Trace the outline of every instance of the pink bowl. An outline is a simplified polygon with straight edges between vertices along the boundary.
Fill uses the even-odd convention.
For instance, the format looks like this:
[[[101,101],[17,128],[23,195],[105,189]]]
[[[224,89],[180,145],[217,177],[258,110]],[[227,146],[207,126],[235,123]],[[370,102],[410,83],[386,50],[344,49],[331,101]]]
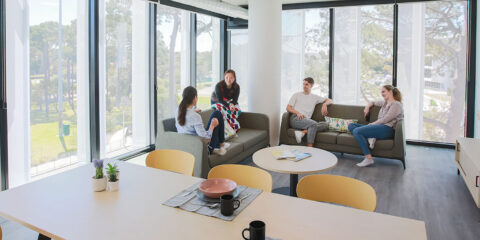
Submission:
[[[213,198],[220,198],[222,195],[231,194],[236,190],[237,184],[233,181],[229,179],[221,178],[213,178],[203,181],[200,185],[199,189],[206,197]]]

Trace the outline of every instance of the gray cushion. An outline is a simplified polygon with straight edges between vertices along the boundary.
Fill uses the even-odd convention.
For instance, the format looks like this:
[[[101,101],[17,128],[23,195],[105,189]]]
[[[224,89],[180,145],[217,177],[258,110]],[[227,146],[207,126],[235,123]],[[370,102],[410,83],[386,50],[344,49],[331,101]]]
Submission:
[[[242,143],[229,142],[231,145],[228,149],[226,154],[222,156],[215,154],[212,153],[209,157],[210,166],[212,167],[224,163],[229,159],[233,158],[237,155],[241,154],[244,150],[244,144]]]
[[[337,136],[340,134],[337,132],[318,132],[315,139],[315,142],[317,142],[331,144],[336,144],[337,142]]]
[[[175,124],[176,123],[175,118],[170,118],[162,120],[164,128],[164,131],[173,132],[177,132],[177,130]]]
[[[267,131],[265,130],[260,130],[244,128],[241,128],[237,133],[238,136],[231,139],[227,142],[239,143],[244,144],[244,149],[248,149],[257,144],[269,136],[267,136]]]
[[[318,132],[315,139],[315,142],[319,142],[332,144],[336,144],[337,141],[336,138],[338,135],[338,133],[336,132]],[[298,130],[297,129],[291,128],[287,130],[287,133],[289,137],[295,138],[295,136],[294,132]],[[306,141],[305,139],[304,137],[304,141]]]
[[[349,146],[359,147],[359,146],[354,137],[353,136],[353,135],[346,133],[342,133],[338,135],[337,140],[337,144]],[[375,148],[378,149],[392,149],[394,144],[394,141],[389,139],[390,140],[377,140],[375,144]]]

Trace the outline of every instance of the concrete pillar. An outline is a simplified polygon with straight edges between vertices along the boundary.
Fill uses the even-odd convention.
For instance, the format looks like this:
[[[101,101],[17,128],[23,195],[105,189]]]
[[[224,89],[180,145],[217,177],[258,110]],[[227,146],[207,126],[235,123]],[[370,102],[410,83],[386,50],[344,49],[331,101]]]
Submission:
[[[249,67],[249,74],[247,90],[248,96],[249,111],[266,114],[269,118],[270,122],[270,142],[273,146],[278,144],[279,128],[279,123],[281,112],[280,99],[281,101],[281,36],[282,14],[282,5],[280,0],[273,0],[269,1],[261,0],[249,0],[249,30],[248,37],[249,47],[248,51]],[[282,96],[287,98],[290,96]]]

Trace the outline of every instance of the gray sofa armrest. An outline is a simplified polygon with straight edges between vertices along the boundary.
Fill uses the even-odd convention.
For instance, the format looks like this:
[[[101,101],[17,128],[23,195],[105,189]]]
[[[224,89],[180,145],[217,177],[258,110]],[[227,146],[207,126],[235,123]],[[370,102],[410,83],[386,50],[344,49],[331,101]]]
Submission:
[[[406,143],[404,127],[403,120],[401,120],[397,122],[395,129],[394,143],[394,147],[393,152],[394,150],[394,155],[398,157],[403,160],[405,159],[405,155]]]
[[[158,134],[156,141],[156,149],[174,149],[183,151],[191,153],[195,157],[194,176],[199,177],[206,178],[210,169],[207,148],[206,144],[200,137],[191,135],[184,134],[180,134],[175,132],[164,132]]]
[[[246,112],[242,112],[238,119],[241,128],[247,128],[252,129],[265,130],[269,133],[269,120],[267,115],[259,113]]]
[[[288,143],[288,138],[287,131],[289,127],[289,121],[290,113],[288,112],[284,112],[281,119],[280,133],[279,138],[279,144],[284,144]]]

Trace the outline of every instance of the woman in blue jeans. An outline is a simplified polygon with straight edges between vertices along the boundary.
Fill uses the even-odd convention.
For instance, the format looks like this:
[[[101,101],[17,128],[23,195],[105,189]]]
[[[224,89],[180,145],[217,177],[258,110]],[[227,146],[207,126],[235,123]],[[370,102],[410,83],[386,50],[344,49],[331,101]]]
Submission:
[[[176,117],[175,115],[177,132],[184,134],[197,135],[204,139],[209,141],[208,147],[209,153],[214,153],[220,155],[224,155],[230,144],[225,143],[224,132],[225,129],[223,115],[218,111],[214,111],[210,117],[207,128],[204,128],[203,122],[198,110],[193,110],[198,100],[197,91],[194,87],[189,86],[184,89],[182,96],[182,100],[179,106]]]
[[[365,118],[369,113],[371,106],[377,106],[381,107],[377,121],[365,125],[354,123],[348,125],[348,129],[353,135],[360,147],[365,157],[363,161],[356,165],[360,167],[365,167],[373,164],[374,162],[368,144],[367,139],[371,138],[378,139],[392,139],[394,136],[394,130],[396,125],[399,120],[403,119],[403,107],[401,102],[402,98],[401,92],[397,88],[390,85],[386,85],[382,87],[381,94],[384,100],[368,103],[364,110]]]

